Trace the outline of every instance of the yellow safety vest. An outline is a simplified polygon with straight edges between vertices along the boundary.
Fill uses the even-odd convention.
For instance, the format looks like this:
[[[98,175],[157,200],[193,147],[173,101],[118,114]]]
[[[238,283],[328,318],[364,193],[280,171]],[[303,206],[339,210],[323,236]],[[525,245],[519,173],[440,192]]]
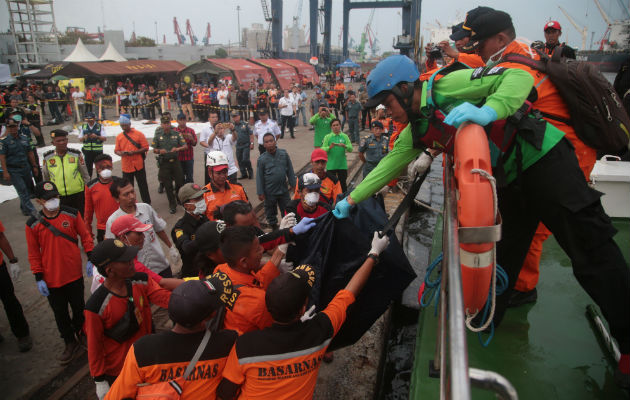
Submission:
[[[85,183],[79,169],[80,158],[81,152],[78,150],[68,148],[67,152],[63,157],[57,156],[54,150],[44,153],[44,162],[49,173],[50,179],[57,187],[60,196],[69,196],[84,191],[84,187]]]

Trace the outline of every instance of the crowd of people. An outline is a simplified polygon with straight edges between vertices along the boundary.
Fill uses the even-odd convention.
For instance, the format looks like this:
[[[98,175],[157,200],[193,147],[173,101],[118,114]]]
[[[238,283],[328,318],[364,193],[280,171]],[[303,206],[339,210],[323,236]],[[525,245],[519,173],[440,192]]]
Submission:
[[[112,157],[103,152],[104,130],[93,111],[87,111],[78,133],[83,150],[68,149],[68,131],[54,128],[49,136],[54,147],[38,160],[35,145],[44,141],[40,125],[15,103],[4,119],[6,134],[0,141],[0,160],[4,180],[12,183],[19,195],[22,214],[29,216],[25,229],[29,263],[39,292],[47,298],[65,346],[58,359],[64,366],[85,348],[99,399],[122,399],[151,394],[179,393],[184,398],[238,398],[311,399],[319,366],[333,357],[326,350],[389,240],[376,231],[364,262],[324,310],[305,310],[316,275],[311,265],[294,266],[284,260],[293,239],[312,230],[317,218],[331,211],[336,218],[348,218],[351,208],[391,184],[409,163],[412,178],[424,172],[439,152],[448,148],[441,133],[468,121],[484,126],[515,114],[535,85],[539,90],[534,106],[567,112],[555,87],[543,75],[521,64],[501,62],[503,52],[529,54],[529,47],[517,42],[509,14],[482,6],[467,14],[466,21],[452,29],[456,48],[444,52],[474,68],[450,71],[436,79],[430,95],[421,84],[437,70],[430,57],[423,75],[407,56],[391,56],[380,62],[356,93],[339,79],[314,88],[310,99],[299,85],[280,93],[273,84],[253,81],[249,89],[175,84],[174,99],[180,110],[176,119],[153,104],[145,119],[161,115],[150,146],[145,135],[132,127],[132,120],[148,110],[135,91],[123,82],[117,84],[121,110],[114,151],[121,159],[121,176],[115,176]],[[504,180],[498,193],[505,234],[498,244],[497,260],[508,273],[510,290],[497,298],[496,325],[508,307],[531,301],[538,272],[523,274],[522,270],[537,270],[536,247],[541,245],[547,229],[554,233],[571,259],[577,278],[603,311],[620,346],[619,376],[622,383],[630,377],[630,319],[628,315],[629,272],[612,237],[614,230],[603,210],[597,194],[585,184],[596,152],[580,141],[570,124],[550,119],[539,125],[538,147],[516,132],[509,142],[518,144],[521,160],[510,156],[515,147],[500,147]],[[20,351],[29,351],[33,344],[27,323],[10,281],[21,273],[18,261],[0,225],[0,248],[9,260],[0,267],[3,302]],[[293,139],[300,119],[307,126],[306,109],[313,134],[310,171],[296,177],[289,152],[277,146],[287,130]],[[151,204],[149,184],[159,184],[173,215],[181,205],[185,213],[170,229]],[[357,145],[365,179],[347,194],[347,156]],[[265,232],[239,179],[254,179],[270,232]],[[204,147],[204,185],[194,183],[194,146]],[[431,96],[450,113],[441,120],[421,109],[425,96]],[[147,178],[146,164],[150,147],[157,159],[158,183]],[[84,301],[84,273],[92,278],[91,297]],[[206,123],[199,133],[186,124],[196,119]],[[162,78],[147,93],[168,89]],[[259,144],[255,175],[251,151]],[[371,134],[360,138],[360,131],[368,127]],[[81,252],[89,259],[84,267]]]

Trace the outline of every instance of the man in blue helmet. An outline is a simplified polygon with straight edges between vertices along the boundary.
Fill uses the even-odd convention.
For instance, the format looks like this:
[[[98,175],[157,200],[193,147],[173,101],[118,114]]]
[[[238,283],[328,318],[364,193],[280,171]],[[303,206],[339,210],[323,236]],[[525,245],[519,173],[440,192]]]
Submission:
[[[433,87],[428,90],[429,82],[419,81],[417,67],[405,56],[392,56],[380,62],[368,77],[367,87],[370,98],[368,106],[380,103],[385,104],[396,121],[409,124],[402,132],[393,149],[349,196],[337,203],[333,214],[338,218],[347,217],[353,205],[369,197],[398,175],[420,153],[419,158],[411,165],[412,176],[424,172],[432,162],[433,150],[450,150],[454,128],[468,121],[494,129],[503,119],[515,114],[506,125],[517,129],[502,129],[498,138],[490,136],[490,147],[494,174],[498,181],[499,206],[503,221],[503,236],[497,247],[497,261],[507,272],[509,279],[508,290],[497,298],[494,322],[498,325],[503,317],[513,288],[539,221],[550,229],[571,260],[576,278],[601,309],[610,326],[612,335],[618,342],[622,355],[627,359],[630,348],[630,273],[619,249],[612,238],[616,231],[601,206],[600,193],[589,188],[580,169],[573,149],[562,131],[541,119],[528,117],[522,106],[531,91],[535,79],[526,71],[500,67],[484,41],[491,42],[502,35],[513,36],[514,30],[508,14],[483,7],[468,14],[467,21],[476,15],[484,22],[476,25],[471,40],[478,43],[477,52],[488,66],[451,72],[432,82]],[[435,108],[448,114],[442,123]],[[619,363],[621,373],[628,376]]]

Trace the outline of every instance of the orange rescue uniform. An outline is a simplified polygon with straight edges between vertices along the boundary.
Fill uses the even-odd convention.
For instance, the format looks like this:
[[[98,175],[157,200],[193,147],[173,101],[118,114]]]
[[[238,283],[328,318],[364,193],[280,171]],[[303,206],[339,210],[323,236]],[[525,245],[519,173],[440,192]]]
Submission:
[[[289,325],[275,325],[266,329],[245,334],[237,339],[236,344],[232,350],[223,373],[224,380],[219,389],[218,395],[224,397],[223,389],[240,385],[241,392],[238,399],[249,399],[253,398],[283,400],[307,400],[312,399],[321,362],[331,339],[336,335],[345,320],[347,307],[355,301],[354,295],[349,291],[341,290],[328,305],[325,310],[306,322],[298,321]]]
[[[320,201],[326,202],[332,206],[336,205],[337,197],[338,195],[342,194],[341,186],[338,178],[335,176],[326,172],[326,176],[321,182],[321,186],[319,191],[321,196]],[[293,195],[293,199],[301,199],[300,193],[298,187],[298,183],[300,178],[299,176],[296,180],[295,190]]]
[[[144,168],[144,160],[142,154],[138,153],[139,154],[127,155],[121,156],[121,168],[122,172],[131,173],[138,171]],[[140,150],[128,140],[126,138],[123,131],[116,136],[115,152],[122,151],[120,152],[129,151],[135,151]],[[150,148],[144,134],[132,128],[131,129],[128,136],[143,148]]]
[[[182,376],[200,343],[205,332],[181,334],[170,331],[141,337],[132,346],[127,354],[122,371],[110,389],[105,399],[114,400],[129,398],[136,398],[139,384],[147,383],[152,384],[170,381]],[[231,349],[237,337],[237,333],[228,329],[212,333],[211,339],[207,345],[189,377],[181,386],[183,390],[181,400],[214,400],[216,396],[216,389],[222,377],[222,373]]]
[[[225,189],[223,192],[219,190],[218,186],[214,185],[212,182],[204,187],[209,190],[203,195],[207,206],[206,215],[210,221],[215,220],[214,213],[219,207],[234,201],[241,200],[247,202],[249,201],[242,185],[238,184],[231,184],[226,181],[225,184]]]
[[[84,329],[86,333],[88,344],[88,358],[91,376],[96,378],[105,376],[116,377],[122,369],[125,357],[132,344],[141,337],[150,334],[152,329],[152,317],[150,303],[167,309],[171,292],[161,287],[145,273],[138,272],[129,280],[132,286],[134,315],[138,323],[139,328],[132,337],[121,343],[107,336],[104,331],[115,326],[123,317],[127,311],[129,300],[127,296],[121,297],[109,291],[104,284],[100,286],[87,301],[84,313],[85,317]]]
[[[280,272],[275,264],[269,261],[255,274],[247,274],[236,271],[227,264],[222,264],[216,267],[215,272],[222,272],[227,274],[233,285],[240,293],[232,309],[227,311],[224,324],[225,329],[235,330],[240,334],[265,328],[271,326],[273,320],[266,307],[265,298],[266,289],[274,278],[278,276]]]
[[[61,236],[56,236],[36,218],[32,217],[27,221],[25,231],[28,250],[28,258],[33,274],[41,274],[48,287],[53,288],[58,288],[82,278],[82,261],[79,245]],[[80,237],[84,251],[89,252],[94,249],[92,238],[79,212],[72,208],[61,206],[58,215],[52,218],[47,218],[40,210],[39,217],[45,220],[51,225],[61,232],[73,238]]]
[[[96,214],[96,222],[97,229],[105,230],[107,221],[110,215],[118,209],[119,205],[116,200],[112,197],[109,189],[113,181],[105,184],[100,182],[101,181],[97,178],[88,183],[85,192],[85,222],[89,230],[91,230],[93,218]]]

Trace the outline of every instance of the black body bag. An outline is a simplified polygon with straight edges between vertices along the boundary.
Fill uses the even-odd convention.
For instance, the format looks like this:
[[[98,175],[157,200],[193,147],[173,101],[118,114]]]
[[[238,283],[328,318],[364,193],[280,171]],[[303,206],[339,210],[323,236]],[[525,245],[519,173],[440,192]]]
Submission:
[[[350,218],[338,220],[330,212],[318,217],[316,226],[307,233],[295,238],[296,246],[291,246],[287,257],[287,261],[293,261],[295,265],[308,264],[314,268],[316,275],[308,306],[315,304],[318,311],[323,310],[338,292],[345,287],[353,275],[364,262],[371,247],[373,232],[382,229],[387,221],[387,217],[381,204],[373,197],[362,202],[352,210]],[[354,344],[374,323],[387,309],[392,301],[399,298],[403,291],[416,276],[397,238],[392,233],[389,247],[380,255],[379,263],[374,268],[368,281],[354,304],[349,307],[346,321],[332,341],[329,350],[333,350]]]

